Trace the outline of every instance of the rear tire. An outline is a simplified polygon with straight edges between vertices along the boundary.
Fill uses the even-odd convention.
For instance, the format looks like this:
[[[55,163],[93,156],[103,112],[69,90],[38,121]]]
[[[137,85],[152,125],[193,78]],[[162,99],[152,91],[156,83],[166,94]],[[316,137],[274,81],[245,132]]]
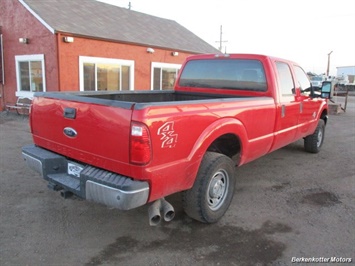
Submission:
[[[235,183],[235,166],[232,160],[228,157],[222,154],[211,152],[207,152],[204,156],[194,184],[192,188],[182,193],[182,200],[185,213],[192,218],[204,223],[215,223],[225,214],[233,198]]]
[[[314,153],[318,153],[321,149],[322,144],[323,144],[325,132],[325,123],[323,119],[320,119],[318,123],[317,127],[314,133],[313,134],[306,137],[305,136],[304,143],[304,147],[307,152]]]

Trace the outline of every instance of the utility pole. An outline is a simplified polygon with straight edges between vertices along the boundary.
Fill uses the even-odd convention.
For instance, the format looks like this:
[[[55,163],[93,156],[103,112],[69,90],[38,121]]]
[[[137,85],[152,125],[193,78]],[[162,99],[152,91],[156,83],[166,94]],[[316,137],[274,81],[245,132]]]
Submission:
[[[331,55],[333,51],[332,50],[329,54],[328,52],[328,57],[327,70],[326,75],[327,73],[327,79],[329,76],[330,62],[330,55]]]
[[[132,7],[131,2],[129,2],[128,7],[128,8],[130,11]]]
[[[223,36],[222,38],[223,33],[222,28],[222,24],[220,27],[220,40],[215,42],[219,42],[220,46],[219,45],[219,49],[222,53],[223,46],[222,48],[222,43],[225,42],[229,42],[227,41],[223,41]],[[226,54],[226,49],[225,52]]]

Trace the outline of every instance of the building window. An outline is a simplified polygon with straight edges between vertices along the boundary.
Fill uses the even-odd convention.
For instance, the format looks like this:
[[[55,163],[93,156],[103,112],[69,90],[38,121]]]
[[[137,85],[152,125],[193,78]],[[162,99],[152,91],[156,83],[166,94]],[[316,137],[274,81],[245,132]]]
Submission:
[[[89,57],[79,56],[80,80],[80,91],[110,91],[133,90],[134,88],[133,80],[134,66],[134,61],[128,60],[113,59],[105,58]]]
[[[174,88],[174,85],[177,75],[178,72],[181,67],[182,66],[178,64],[158,63],[152,63],[152,76],[151,89],[154,90],[170,90]]]
[[[15,56],[16,66],[17,89],[16,96],[32,97],[34,92],[42,92],[46,91],[45,84],[45,74],[44,57],[43,53],[38,55],[27,55]]]

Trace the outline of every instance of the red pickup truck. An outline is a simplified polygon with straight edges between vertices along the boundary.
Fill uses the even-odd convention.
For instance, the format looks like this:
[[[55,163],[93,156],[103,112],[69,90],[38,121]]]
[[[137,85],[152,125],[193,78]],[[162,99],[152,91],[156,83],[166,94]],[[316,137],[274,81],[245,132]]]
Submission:
[[[320,152],[324,137],[324,132],[328,117],[327,88],[318,95],[314,91],[306,74],[298,64],[287,60],[262,55],[240,54],[198,55],[187,58],[175,82],[175,89],[171,91],[158,91],[43,93],[35,93],[30,114],[30,126],[34,144],[23,147],[22,154],[28,165],[41,174],[48,183],[48,187],[61,193],[65,197],[73,194],[77,196],[123,210],[131,209],[150,203],[149,214],[151,225],[159,223],[161,214],[167,222],[174,217],[174,208],[163,198],[174,193],[182,192],[183,207],[187,215],[201,222],[212,223],[221,218],[227,210],[232,200],[235,184],[235,168],[303,138],[305,150],[312,153]]]

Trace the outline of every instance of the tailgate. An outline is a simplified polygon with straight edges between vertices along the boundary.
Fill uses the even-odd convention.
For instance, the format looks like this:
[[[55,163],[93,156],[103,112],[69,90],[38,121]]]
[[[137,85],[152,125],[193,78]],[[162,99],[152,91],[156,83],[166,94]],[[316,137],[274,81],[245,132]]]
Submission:
[[[133,103],[115,101],[91,98],[80,96],[51,98],[45,97],[35,97],[33,101],[31,112],[31,128],[35,144],[46,149],[50,150],[85,164],[90,164],[102,168],[123,174],[129,174],[126,166],[129,162],[129,138],[132,107]]]

